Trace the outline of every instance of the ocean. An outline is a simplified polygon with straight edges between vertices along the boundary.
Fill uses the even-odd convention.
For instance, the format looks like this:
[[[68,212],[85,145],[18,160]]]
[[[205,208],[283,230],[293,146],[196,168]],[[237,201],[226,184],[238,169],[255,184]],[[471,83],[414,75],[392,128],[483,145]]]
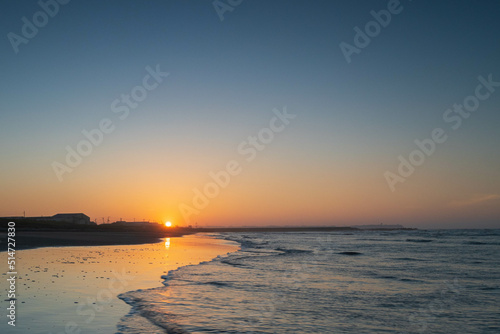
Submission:
[[[405,230],[401,231],[388,231],[277,233],[237,233],[215,234],[211,236],[241,245],[239,250],[196,265],[183,266],[162,276],[163,287],[125,292],[118,296],[132,307],[130,313],[122,318],[118,325],[118,333],[374,333],[500,333],[500,230]]]

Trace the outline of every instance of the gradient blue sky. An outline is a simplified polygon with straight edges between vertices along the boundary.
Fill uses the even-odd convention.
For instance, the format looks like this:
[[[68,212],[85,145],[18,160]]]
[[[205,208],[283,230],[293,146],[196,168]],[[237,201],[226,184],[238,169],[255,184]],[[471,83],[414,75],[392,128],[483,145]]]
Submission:
[[[221,21],[211,1],[71,1],[15,54],[7,36],[10,31],[21,35],[22,17],[31,18],[40,8],[36,1],[12,1],[4,1],[0,27],[4,37],[0,49],[0,90],[1,176],[0,215],[49,215],[59,212],[85,212],[95,220],[105,216],[184,222],[178,206],[182,203],[191,204],[194,190],[209,182],[208,172],[222,169],[230,159],[242,160],[236,150],[239,143],[269,124],[274,107],[298,115],[252,163],[245,164],[241,173],[193,219],[201,225],[344,225],[366,223],[397,223],[418,227],[500,227],[500,89],[492,94],[455,132],[443,120],[444,111],[473,93],[480,75],[500,81],[500,3],[496,1],[401,1],[402,10],[348,65],[338,45],[342,42],[353,44],[355,26],[362,27],[372,19],[370,12],[387,8],[388,1],[277,1],[245,0]],[[384,172],[397,170],[399,154],[407,157],[415,147],[414,140],[427,138],[436,126],[446,129],[449,139],[392,193],[384,177]],[[52,161],[64,162],[66,145],[74,147],[83,138],[81,130],[96,128],[103,117],[112,119],[117,129],[60,183],[52,169]],[[141,83],[147,67],[158,65],[171,75],[121,122],[110,108],[111,102]]]

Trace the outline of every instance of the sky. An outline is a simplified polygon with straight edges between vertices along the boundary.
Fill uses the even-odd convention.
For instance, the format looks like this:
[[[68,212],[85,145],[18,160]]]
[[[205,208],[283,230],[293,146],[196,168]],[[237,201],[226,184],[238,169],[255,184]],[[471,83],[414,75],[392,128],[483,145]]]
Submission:
[[[397,224],[419,228],[500,228],[500,20],[499,1],[326,1],[261,0],[81,1],[8,1],[3,3],[0,26],[3,36],[0,48],[0,157],[0,216],[44,216],[65,212],[82,212],[98,222],[120,220],[172,221],[176,225],[219,226],[340,226],[362,224]]]

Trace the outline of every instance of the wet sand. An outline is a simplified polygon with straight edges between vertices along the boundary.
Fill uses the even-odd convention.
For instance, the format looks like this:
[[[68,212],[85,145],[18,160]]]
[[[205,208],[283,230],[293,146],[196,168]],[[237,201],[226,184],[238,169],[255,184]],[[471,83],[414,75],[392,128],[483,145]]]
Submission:
[[[216,257],[238,249],[237,245],[203,235],[189,235],[182,237],[165,238],[159,243],[119,246],[67,247],[50,247],[16,251],[16,260],[18,276],[17,285],[17,309],[16,328],[9,326],[5,320],[0,323],[0,333],[115,333],[118,321],[129,312],[130,307],[116,296],[121,293],[134,290],[158,287],[162,285],[161,276],[178,267],[210,260]],[[4,273],[0,282],[0,287],[4,292],[7,287],[6,277]],[[9,302],[3,299],[0,302],[0,308],[5,310]]]
[[[170,237],[178,237],[188,233],[186,231],[156,232],[134,231],[128,232],[108,231],[27,231],[18,230],[15,237],[17,250],[38,248],[41,247],[64,246],[88,246],[111,245],[122,245],[145,244],[159,242],[161,238]],[[0,251],[6,251],[6,245],[7,237],[5,233],[0,233]]]

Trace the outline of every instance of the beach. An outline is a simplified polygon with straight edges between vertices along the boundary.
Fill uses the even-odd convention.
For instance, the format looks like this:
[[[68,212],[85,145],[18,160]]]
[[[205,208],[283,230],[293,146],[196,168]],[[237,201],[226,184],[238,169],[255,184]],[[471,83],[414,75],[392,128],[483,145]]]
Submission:
[[[48,247],[20,250],[16,252],[17,275],[16,290],[16,327],[10,326],[4,320],[0,325],[0,332],[5,333],[115,333],[117,324],[130,310],[130,306],[118,298],[119,294],[132,290],[147,289],[162,286],[162,276],[177,268],[210,260],[238,249],[237,244],[212,238],[206,235],[187,235],[182,237],[165,238],[160,242],[137,245],[82,246],[74,247]],[[6,292],[8,283],[4,272],[0,285],[1,290]],[[1,299],[0,306],[5,310],[9,304],[9,300]]]
[[[16,237],[16,249],[18,250],[45,247],[72,246],[91,246],[114,245],[126,245],[155,243],[167,237],[179,237],[189,233],[185,231],[93,231],[85,230],[81,231],[77,230],[22,230],[18,229]],[[0,245],[6,243],[7,237],[5,233],[0,233]],[[0,251],[6,251],[6,247],[2,246]]]

